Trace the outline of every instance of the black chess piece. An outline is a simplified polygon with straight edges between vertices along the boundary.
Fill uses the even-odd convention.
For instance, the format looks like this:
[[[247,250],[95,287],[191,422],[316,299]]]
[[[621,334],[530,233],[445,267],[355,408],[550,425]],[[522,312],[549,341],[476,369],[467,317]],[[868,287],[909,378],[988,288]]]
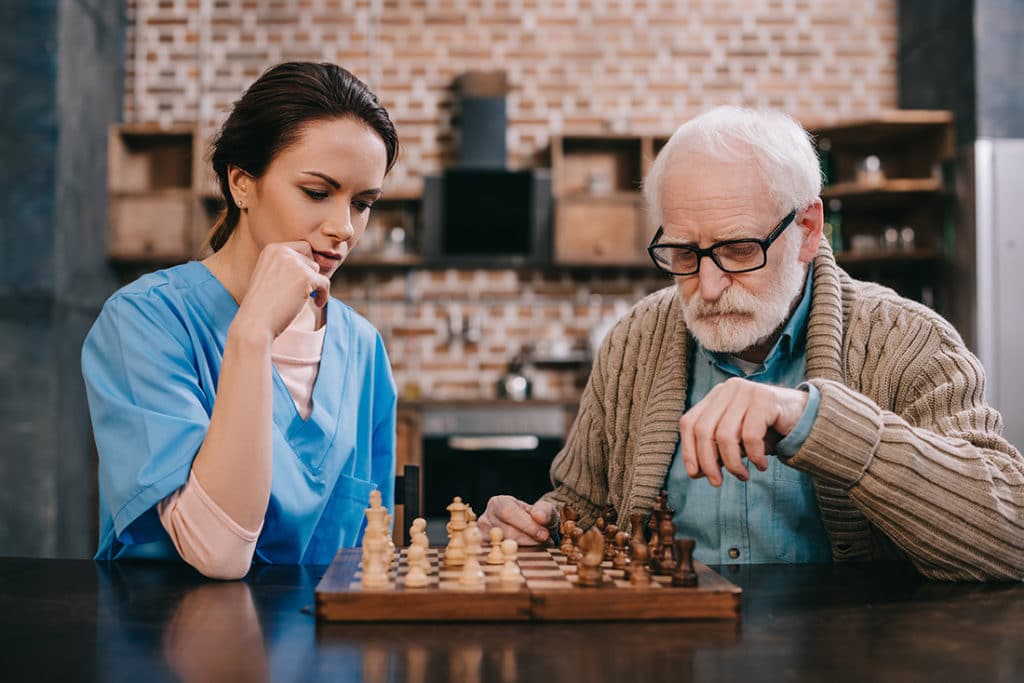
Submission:
[[[600,586],[603,582],[603,574],[601,566],[605,553],[604,545],[605,541],[604,537],[598,529],[592,528],[584,534],[579,544],[580,558],[577,564],[577,584],[583,586]]]
[[[632,585],[640,587],[647,586],[651,583],[650,571],[647,565],[648,553],[648,547],[641,538],[632,540],[632,558],[629,570],[629,579]]]
[[[605,507],[602,515],[608,525],[615,524],[619,521],[618,520],[617,511],[614,506],[610,504]]]
[[[644,513],[636,512],[630,515],[631,536],[634,538],[638,538],[643,541],[647,541],[644,534]]]
[[[627,545],[630,539],[630,535],[623,531],[619,531],[615,534],[614,545],[614,556],[612,562],[612,568],[624,571],[624,576],[628,577],[628,573],[630,561],[627,549]]]
[[[668,502],[668,491],[663,488],[659,497],[661,500],[660,509],[663,513],[670,518],[673,518],[676,511]]]
[[[582,551],[580,547],[580,542],[584,535],[584,531],[580,527],[576,526],[573,530],[571,537],[572,539],[572,552],[567,558],[567,560],[577,566],[582,556]]]
[[[615,556],[615,539],[618,532],[618,526],[613,523],[607,526],[604,533],[605,540],[604,553],[604,560],[613,560]]]
[[[672,573],[672,585],[679,587],[693,587],[698,585],[698,578],[693,565],[693,551],[695,547],[695,540],[689,538],[677,539],[675,543],[678,557],[676,570]]]
[[[565,520],[561,533],[562,537],[560,548],[562,553],[568,560],[573,553],[574,547],[574,532],[576,528],[576,522],[571,519]]]
[[[670,517],[665,517],[661,522],[659,533],[661,544],[658,555],[658,569],[657,573],[661,575],[671,575],[677,567],[677,559],[675,555],[673,542],[674,540],[675,526]]]
[[[659,531],[660,525],[660,518],[658,510],[655,506],[648,521],[647,527],[649,532],[648,537],[648,556],[650,559],[650,569],[657,575],[660,564],[659,552],[661,547],[661,540]]]

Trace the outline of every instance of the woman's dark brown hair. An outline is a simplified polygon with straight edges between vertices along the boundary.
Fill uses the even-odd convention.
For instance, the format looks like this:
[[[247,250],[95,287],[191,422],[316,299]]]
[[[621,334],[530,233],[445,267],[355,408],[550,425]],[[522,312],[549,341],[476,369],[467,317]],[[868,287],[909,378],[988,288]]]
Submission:
[[[379,134],[385,144],[388,170],[394,165],[398,152],[398,140],[395,128],[387,112],[365,84],[344,68],[331,63],[289,62],[272,67],[250,86],[236,102],[213,143],[210,157],[227,207],[210,232],[209,244],[214,252],[223,247],[239,222],[240,212],[231,195],[228,178],[228,166],[236,166],[256,178],[260,177],[278,154],[298,139],[306,125],[314,122],[346,117],[361,121]]]

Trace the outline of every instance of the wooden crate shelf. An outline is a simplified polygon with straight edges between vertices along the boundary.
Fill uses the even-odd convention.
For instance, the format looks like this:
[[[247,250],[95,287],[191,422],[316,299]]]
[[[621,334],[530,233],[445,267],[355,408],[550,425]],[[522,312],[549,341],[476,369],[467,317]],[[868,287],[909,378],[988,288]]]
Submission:
[[[204,237],[207,221],[199,187],[205,176],[198,131],[194,126],[163,127],[152,124],[117,124],[110,128],[108,138],[108,213],[107,254],[113,261],[166,263],[184,261],[196,255]]]

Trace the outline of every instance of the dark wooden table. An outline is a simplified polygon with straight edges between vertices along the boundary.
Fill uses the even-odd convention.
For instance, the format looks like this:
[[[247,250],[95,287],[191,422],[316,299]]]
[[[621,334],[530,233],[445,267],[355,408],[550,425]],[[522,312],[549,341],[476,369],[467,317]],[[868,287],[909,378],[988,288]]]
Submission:
[[[254,569],[246,582],[209,582],[183,565],[160,563],[101,563],[67,560],[0,559],[0,681],[288,681],[551,681],[608,681],[634,683],[659,680],[786,681],[1024,681],[1024,584],[943,584],[926,581],[903,565],[769,565],[715,568],[744,589],[742,622],[369,625],[318,624],[312,615],[313,591],[325,567],[270,567]]]

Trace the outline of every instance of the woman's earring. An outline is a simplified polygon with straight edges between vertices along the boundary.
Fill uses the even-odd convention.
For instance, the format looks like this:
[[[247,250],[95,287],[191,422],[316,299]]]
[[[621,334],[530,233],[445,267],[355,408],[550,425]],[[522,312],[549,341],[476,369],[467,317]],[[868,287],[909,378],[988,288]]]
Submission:
[[[243,207],[243,203],[242,200],[238,199],[236,202],[238,207],[241,208]]]

